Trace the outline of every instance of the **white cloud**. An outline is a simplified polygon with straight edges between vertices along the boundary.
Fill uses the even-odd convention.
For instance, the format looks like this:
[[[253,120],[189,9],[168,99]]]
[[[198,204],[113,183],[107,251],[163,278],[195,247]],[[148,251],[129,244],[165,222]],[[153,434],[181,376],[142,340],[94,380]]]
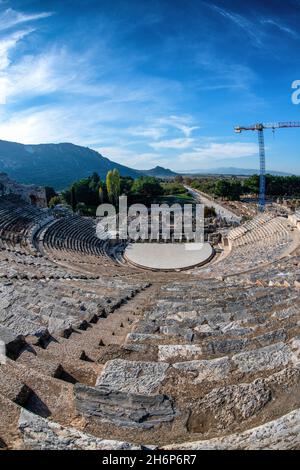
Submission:
[[[8,118],[5,114],[0,115],[0,138],[4,140],[10,140],[28,144],[52,142],[56,143],[61,142],[67,142],[80,143],[85,146],[94,141],[95,137],[99,131],[95,125],[100,116],[100,111],[93,107],[86,108],[82,107],[79,114],[76,105],[67,107],[61,106],[51,106],[35,108],[29,108],[22,112],[15,113]]]
[[[11,50],[15,48],[18,42],[33,31],[33,29],[28,30],[19,31],[12,33],[4,38],[0,39],[0,104],[5,104],[6,102],[9,87],[10,83],[9,77],[7,73],[7,69],[9,68],[10,63],[9,54]]]
[[[185,136],[189,138],[192,133],[192,132],[200,128],[197,126],[187,127],[189,126],[183,125],[178,125],[177,128],[182,131]]]
[[[101,147],[93,148],[103,155],[103,156],[123,165],[140,170],[148,170],[162,163],[163,156],[156,153],[139,152],[132,150],[127,149],[123,146],[113,146],[105,147]]]
[[[191,124],[193,120],[191,116],[185,116],[187,115],[181,116],[171,115],[171,116],[160,118],[156,121],[160,124],[175,128],[182,132],[185,136],[186,137],[190,137],[193,131],[199,129],[199,127],[197,126],[189,126],[189,124]]]
[[[220,15],[232,22],[240,28],[244,30],[257,46],[261,46],[262,41],[258,30],[256,24],[253,23],[245,17],[241,15],[232,12],[212,4],[210,7],[214,10]]]
[[[128,112],[121,107],[108,103],[101,106],[96,101],[92,104],[90,100],[78,104],[76,100],[67,105],[63,104],[58,105],[56,104],[27,108],[23,111],[16,112],[11,115],[7,115],[4,108],[0,109],[0,139],[7,140],[17,141],[28,144],[52,142],[56,143],[61,142],[71,142],[96,148],[112,146],[113,145],[125,148],[129,144],[127,132],[119,127],[120,120],[124,119],[124,113]]]
[[[191,116],[176,116],[172,115],[170,116],[153,119],[149,125],[133,127],[127,129],[128,134],[135,136],[152,139],[156,141],[169,134],[174,135],[174,130],[183,133],[185,138],[170,139],[170,138],[164,141],[148,143],[153,149],[168,148],[186,148],[192,143],[192,139],[190,137],[193,131],[199,129],[199,126],[188,125],[193,121]]]
[[[178,139],[173,139],[156,142],[149,143],[150,146],[156,150],[163,149],[183,149],[191,147],[194,142],[194,139],[190,138],[176,138]]]
[[[131,135],[139,137],[143,137],[150,138],[156,140],[162,137],[166,134],[167,130],[161,127],[145,127],[140,126],[136,127],[132,127],[127,129],[127,132]]]
[[[299,38],[298,33],[283,23],[277,18],[255,18],[255,20],[251,20],[244,16],[222,8],[216,5],[212,4],[209,6],[220,15],[227,19],[245,31],[244,32],[251,38],[253,44],[264,49],[269,48],[268,37],[270,32],[262,26],[269,25],[273,25],[281,31],[295,38]]]
[[[6,69],[9,65],[10,64],[9,55],[10,50],[14,48],[18,42],[33,31],[33,29],[28,30],[19,31],[12,33],[4,38],[0,39],[0,70],[2,70]]]
[[[263,19],[262,21],[261,19],[261,24],[265,24],[269,25],[274,26],[282,32],[287,33],[287,34],[292,36],[295,38],[299,38],[299,34],[287,26],[280,22],[273,19]]]
[[[214,51],[207,47],[207,48],[198,52],[195,57],[195,64],[200,70],[205,72],[204,78],[196,79],[194,85],[202,91],[205,90],[215,90],[230,89],[247,91],[250,87],[258,78],[256,74],[249,66],[225,59]]]
[[[93,77],[93,71],[86,62],[87,58],[71,54],[63,48],[58,50],[54,49],[38,55],[30,55],[24,56],[18,61],[6,69],[6,84],[5,89],[6,99],[13,100],[28,97],[48,95],[56,92],[77,95],[81,95],[85,98],[90,97],[108,100],[112,103],[131,102],[136,102],[146,100],[148,91],[142,87],[132,90],[126,83],[121,84],[105,82],[94,84]]]
[[[24,30],[16,30],[2,35],[0,39],[0,104],[5,104],[7,100],[7,97],[12,87],[12,76],[9,76],[9,72],[11,63],[10,56],[11,52],[22,39],[34,31],[35,31],[35,28],[28,28]],[[50,16],[53,13],[24,14],[10,8],[0,13],[0,31],[1,33],[6,30],[10,30],[22,24],[33,21]],[[25,77],[23,75],[22,81],[23,83]]]
[[[75,72],[68,54],[63,49],[58,51],[51,51],[35,56],[29,55],[25,56],[18,62],[10,66],[7,72],[7,80],[8,82],[6,90],[7,96],[11,98],[40,95],[70,89],[72,85],[76,86],[77,80],[79,77],[79,72]]]
[[[252,156],[257,156],[257,145],[252,143],[238,143],[211,143],[204,146],[195,148],[192,152],[187,152],[183,153],[179,156],[179,160],[184,163],[189,163],[202,162],[214,160],[218,160],[235,159],[244,158]]]
[[[148,169],[153,167],[161,163],[161,156],[155,153],[146,153],[130,150],[123,147],[111,146],[105,146],[95,149],[100,153],[110,159],[126,166],[129,166],[138,169]]]
[[[15,26],[32,21],[34,21],[51,16],[53,13],[49,12],[45,12],[34,14],[25,14],[21,12],[16,11],[10,8],[9,8],[0,14],[0,31],[6,30]]]

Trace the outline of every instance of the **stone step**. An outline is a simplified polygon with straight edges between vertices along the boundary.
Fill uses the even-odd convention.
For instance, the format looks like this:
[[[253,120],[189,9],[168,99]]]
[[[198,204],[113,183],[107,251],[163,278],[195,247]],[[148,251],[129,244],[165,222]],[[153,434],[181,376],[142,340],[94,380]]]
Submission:
[[[61,338],[57,338],[48,344],[47,349],[53,356],[57,355],[59,356],[64,355],[67,357],[80,359],[84,350],[87,357],[94,361],[96,361],[100,353],[99,347],[103,349],[102,343],[106,347],[112,345],[123,345],[127,335],[131,330],[142,312],[136,309],[136,303],[137,301],[135,297],[133,303],[129,303],[122,306],[106,318],[100,318],[97,323],[89,326],[86,331],[78,331],[72,334],[69,339]],[[141,292],[140,296],[144,295]]]
[[[297,355],[293,352],[289,346],[281,342],[276,344],[262,348],[237,354],[232,357],[232,361],[239,371],[243,373],[252,373],[271,370],[277,368],[281,368],[291,363],[297,364],[298,360]]]
[[[60,378],[63,369],[61,364],[59,362],[42,359],[31,351],[26,350],[21,353],[16,362],[32,368],[41,373],[48,376],[56,378]]]
[[[224,429],[227,433],[245,430],[252,426],[272,419],[300,406],[300,370],[291,366],[265,377],[263,376],[250,380],[246,377],[241,377],[238,382],[230,380],[228,382],[221,380],[219,385],[195,381],[187,381],[187,376],[177,376],[177,380],[170,381],[170,386],[166,382],[163,391],[167,394],[173,392],[172,399],[182,415],[188,414],[187,429],[190,436],[200,434],[207,438],[224,434]],[[176,389],[171,385],[177,383]]]
[[[1,447],[9,449],[22,449],[22,444],[21,437],[18,430],[18,422],[21,410],[22,408],[8,398],[0,393],[0,435]]]
[[[23,364],[8,360],[6,365],[3,366],[5,373],[17,378],[27,386],[31,391],[30,395],[26,403],[26,408],[35,413],[44,417],[50,416],[59,422],[68,423],[76,416],[73,391],[73,385],[65,382],[45,375]]]
[[[168,445],[162,448],[169,451],[179,449],[184,451],[207,450],[295,450],[299,450],[300,446],[300,408],[299,408],[283,416],[259,426],[255,427],[244,432],[207,440]]]
[[[231,357],[225,356],[215,359],[206,360],[208,359],[174,362],[168,372],[174,369],[183,376],[186,374],[186,379],[188,383],[200,385],[209,382],[236,380],[242,377],[253,375],[269,374],[277,370],[284,369],[289,366],[298,366],[300,363],[299,350],[300,352],[300,342],[297,337],[286,344],[280,342],[269,346],[236,354]]]
[[[94,385],[104,365],[85,360],[67,357],[63,354],[59,355],[54,355],[49,351],[36,346],[29,351],[24,351],[17,360],[18,363],[22,363],[33,368],[43,374],[52,376],[53,377],[73,383],[80,382],[90,385]]]
[[[6,352],[10,357],[15,358],[17,357],[20,351],[24,346],[26,342],[24,336],[20,335],[17,335],[10,329],[1,325],[0,326],[0,340],[5,347]]]
[[[150,395],[155,393],[165,378],[169,365],[168,363],[130,361],[119,359],[114,359],[106,363],[104,368],[97,380],[96,387],[102,387],[111,390],[136,394]]]
[[[116,391],[103,387],[88,387],[81,384],[75,384],[76,404],[77,411],[86,417],[100,422],[107,423],[126,428],[133,428],[146,430],[173,421],[176,415],[172,402],[166,395],[140,395]]]
[[[101,439],[85,433],[71,427],[62,426],[55,422],[43,418],[27,411],[23,409],[19,419],[19,429],[26,450],[141,450],[142,446],[115,440]]]
[[[9,374],[6,366],[2,365],[0,368],[0,393],[7,398],[15,403],[20,405],[24,405],[28,399],[30,394],[30,390],[26,384],[13,375]]]

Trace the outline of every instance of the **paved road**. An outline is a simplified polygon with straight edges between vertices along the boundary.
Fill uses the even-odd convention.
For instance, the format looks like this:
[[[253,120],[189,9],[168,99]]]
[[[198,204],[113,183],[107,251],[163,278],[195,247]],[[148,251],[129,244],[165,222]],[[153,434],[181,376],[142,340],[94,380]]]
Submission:
[[[230,222],[235,222],[240,223],[242,218],[238,216],[226,208],[222,206],[216,202],[204,196],[197,191],[187,186],[185,186],[186,188],[193,197],[200,202],[204,204],[208,207],[213,207],[215,210],[217,215],[221,217]]]

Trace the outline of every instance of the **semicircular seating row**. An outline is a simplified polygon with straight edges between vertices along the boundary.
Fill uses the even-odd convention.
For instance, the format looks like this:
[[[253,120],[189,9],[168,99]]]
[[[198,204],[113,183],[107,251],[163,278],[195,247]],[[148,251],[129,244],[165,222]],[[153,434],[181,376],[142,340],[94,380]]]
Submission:
[[[134,319],[129,302],[124,310],[116,308],[112,315],[99,317],[98,322],[66,338],[54,335],[55,340],[42,344],[26,337],[26,343],[15,358],[0,368],[0,405],[10,410],[10,424],[5,411],[0,428],[0,436],[6,444],[30,449],[55,448],[150,448],[203,449],[207,448],[244,449],[299,448],[300,388],[300,303],[299,288],[300,256],[296,255],[273,264],[272,270],[263,269],[249,274],[237,275],[220,280],[190,279],[171,280],[149,294],[152,302]],[[56,294],[71,299],[72,286],[64,284]],[[76,297],[82,301],[87,288],[82,286]],[[67,304],[61,312],[62,319],[72,309]],[[9,432],[13,428],[19,439],[14,442]],[[87,310],[92,312],[92,304],[85,299]]]
[[[39,256],[39,248],[38,239],[42,237],[42,246],[44,253],[56,259],[64,259],[70,261],[81,262],[85,264],[98,264],[102,266],[110,262],[110,264],[125,264],[122,255],[124,248],[124,244],[120,243],[115,246],[111,246],[109,241],[99,239],[96,235],[96,221],[91,218],[76,216],[64,217],[55,221],[50,212],[30,205],[18,197],[13,195],[0,197],[0,242],[2,248],[15,251],[17,250],[21,253],[30,253]]]
[[[218,263],[211,266],[210,279],[205,279],[206,271],[195,272],[193,277],[185,273],[171,274],[161,279],[156,274],[146,273],[153,285],[143,282],[143,275],[105,276],[104,270],[99,279],[85,279],[69,278],[31,280],[15,278],[0,281],[0,340],[4,342],[9,358],[0,367],[0,447],[38,449],[102,449],[174,448],[199,449],[247,449],[300,448],[300,295],[300,257],[298,253],[280,259],[293,234],[283,220],[269,226],[270,237],[254,226],[247,244],[235,247],[224,263],[222,280]],[[85,242],[90,234],[85,228],[90,221],[79,224],[85,235],[80,237],[78,227],[58,221],[64,235],[56,243],[57,232],[48,244],[59,252],[96,257],[97,240],[90,251]],[[263,242],[268,247],[269,264],[259,264],[259,256],[252,263],[255,252]],[[19,271],[28,270],[33,256],[16,254],[18,260],[22,256],[25,263],[14,263]],[[232,269],[243,251],[244,255],[243,269],[252,271],[239,274]],[[10,264],[13,257],[10,253],[3,262]],[[39,269],[43,270],[43,260],[39,258]],[[225,267],[231,266],[228,277]],[[49,258],[44,268],[49,270]]]
[[[31,231],[45,220],[49,220],[49,212],[38,208],[27,203],[17,196],[11,195],[0,197],[0,237],[1,247],[8,249],[12,248],[15,250],[17,249],[21,252],[32,252],[34,249],[30,242]]]

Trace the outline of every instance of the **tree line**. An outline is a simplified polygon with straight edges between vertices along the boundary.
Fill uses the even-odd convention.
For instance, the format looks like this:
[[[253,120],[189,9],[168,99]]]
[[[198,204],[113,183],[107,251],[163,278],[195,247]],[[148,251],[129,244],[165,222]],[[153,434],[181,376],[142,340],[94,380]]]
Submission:
[[[175,181],[162,183],[154,177],[148,176],[142,176],[136,179],[120,176],[119,171],[115,169],[107,173],[105,181],[102,181],[97,173],[94,173],[90,176],[73,183],[72,185],[60,194],[53,194],[49,202],[49,207],[53,208],[59,204],[67,205],[75,212],[85,215],[94,215],[99,204],[106,203],[111,203],[117,206],[119,195],[126,195],[128,198],[128,204],[138,203],[142,203],[146,205],[151,204],[155,199],[165,195],[174,194],[186,194],[187,192],[183,185]]]
[[[259,194],[259,175],[253,175],[248,178],[226,177],[194,177],[196,178],[177,176],[173,180],[161,181],[154,177],[148,176],[142,176],[136,179],[120,176],[118,169],[113,169],[107,173],[105,181],[102,181],[97,173],[73,183],[72,185],[60,194],[56,194],[51,188],[47,188],[47,198],[49,202],[49,207],[53,207],[59,204],[67,205],[75,212],[85,215],[94,215],[99,204],[110,202],[117,207],[119,195],[124,195],[128,196],[128,204],[141,203],[149,206],[152,202],[160,202],[160,197],[172,195],[183,196],[187,195],[186,185],[215,197],[230,200],[239,200],[242,196]],[[273,197],[300,197],[300,176],[280,176],[266,175],[266,195]]]
[[[231,200],[238,200],[243,196],[251,194],[257,196],[259,192],[260,179],[259,175],[253,175],[248,178],[243,179],[239,179],[235,177],[227,178],[185,178],[185,183],[189,185],[193,188],[219,198]],[[268,174],[266,176],[266,195],[272,197],[300,197],[300,176],[276,176]]]

